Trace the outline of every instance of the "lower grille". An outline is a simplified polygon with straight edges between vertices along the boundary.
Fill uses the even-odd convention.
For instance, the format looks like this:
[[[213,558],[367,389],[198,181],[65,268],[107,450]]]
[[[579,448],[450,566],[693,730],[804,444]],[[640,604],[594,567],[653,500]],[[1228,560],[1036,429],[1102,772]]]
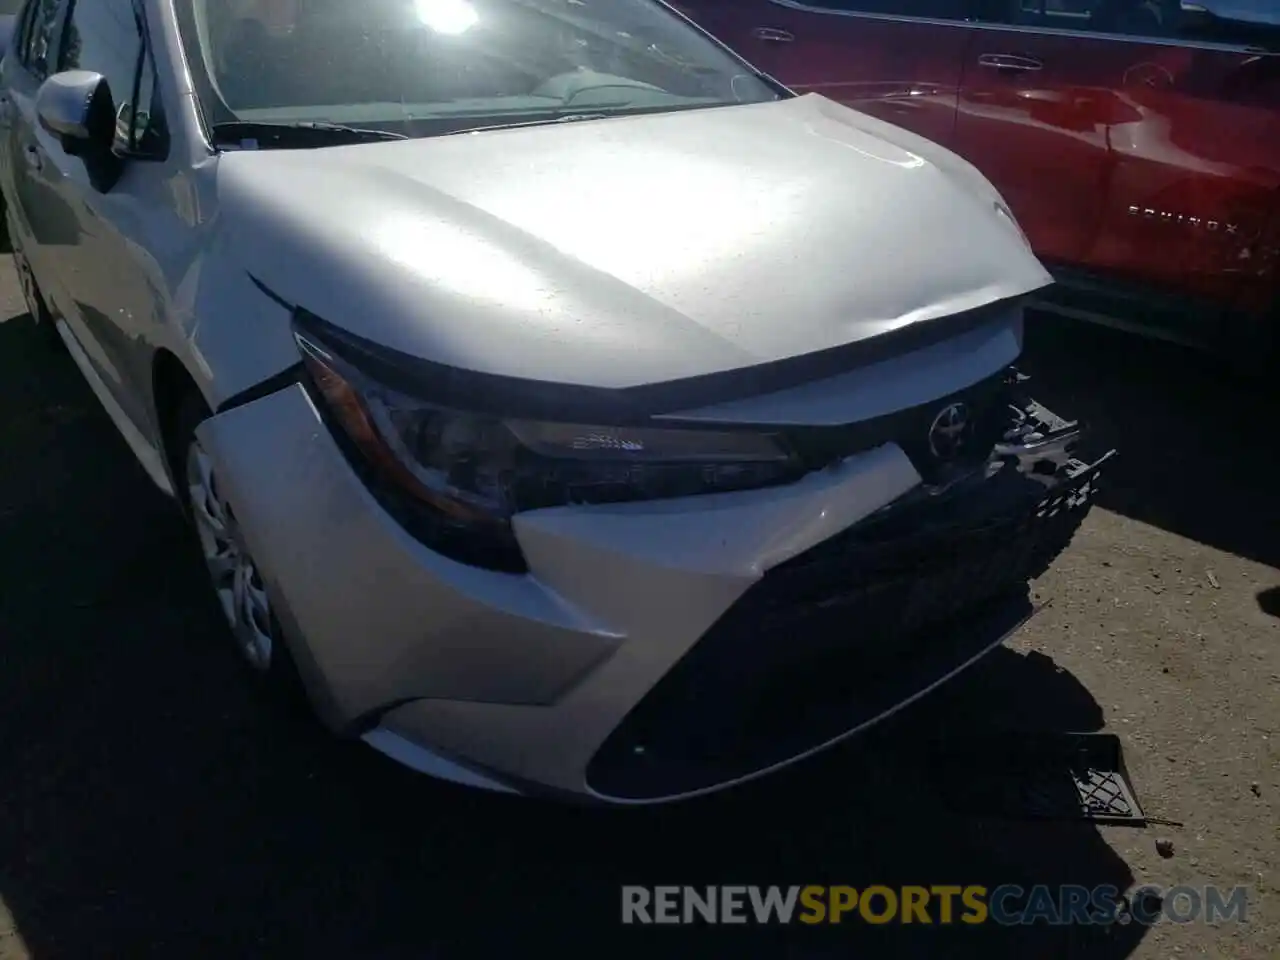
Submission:
[[[604,744],[587,770],[591,788],[610,797],[641,799],[678,795],[737,779],[795,757],[870,722],[945,677],[1000,640],[1030,614],[1027,585],[1066,547],[1091,505],[1099,468],[1074,462],[1054,488],[1009,468],[938,496],[888,509],[768,572],[708,632],[633,710]]]
[[[1065,484],[1047,493],[1042,483],[1007,469],[993,477],[975,478],[943,499],[904,506],[868,520],[770,571],[765,589],[755,588],[731,612],[767,630],[788,623],[791,629],[804,614],[834,607],[857,607],[856,628],[864,638],[895,636],[949,620],[975,604],[1040,575],[1070,541],[1093,497],[1097,466],[1081,469]],[[970,486],[984,487],[979,495],[971,495]]]

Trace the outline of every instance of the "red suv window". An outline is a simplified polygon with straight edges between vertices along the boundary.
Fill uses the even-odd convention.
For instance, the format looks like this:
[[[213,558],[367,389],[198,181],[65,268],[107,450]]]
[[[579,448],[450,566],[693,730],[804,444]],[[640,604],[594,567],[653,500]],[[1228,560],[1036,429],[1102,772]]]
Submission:
[[[810,7],[906,17],[934,19],[964,20],[968,13],[966,0],[807,0],[806,5]]]

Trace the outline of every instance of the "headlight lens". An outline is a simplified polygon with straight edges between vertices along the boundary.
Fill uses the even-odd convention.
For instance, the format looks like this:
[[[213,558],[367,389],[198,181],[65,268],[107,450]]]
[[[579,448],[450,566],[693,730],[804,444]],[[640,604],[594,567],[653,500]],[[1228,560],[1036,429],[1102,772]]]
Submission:
[[[295,331],[312,391],[338,438],[376,496],[416,536],[433,549],[464,562],[495,569],[524,571],[524,560],[511,530],[510,517],[519,511],[578,503],[599,503],[666,498],[763,487],[797,479],[806,468],[776,437],[762,432],[589,425],[501,418],[441,407],[389,387],[368,376],[308,332]]]

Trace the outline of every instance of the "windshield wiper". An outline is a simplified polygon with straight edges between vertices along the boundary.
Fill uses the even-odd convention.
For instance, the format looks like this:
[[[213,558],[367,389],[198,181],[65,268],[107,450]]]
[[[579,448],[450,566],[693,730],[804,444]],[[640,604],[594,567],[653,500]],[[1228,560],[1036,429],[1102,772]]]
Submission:
[[[603,113],[574,113],[537,119],[468,127],[448,131],[440,136],[447,136],[497,130],[512,129],[578,121],[606,119],[615,115]]]
[[[237,120],[217,123],[211,127],[215,142],[241,145],[253,142],[260,146],[275,147],[307,147],[327,145],[351,144],[409,139],[406,135],[394,132],[315,121],[282,122]]]

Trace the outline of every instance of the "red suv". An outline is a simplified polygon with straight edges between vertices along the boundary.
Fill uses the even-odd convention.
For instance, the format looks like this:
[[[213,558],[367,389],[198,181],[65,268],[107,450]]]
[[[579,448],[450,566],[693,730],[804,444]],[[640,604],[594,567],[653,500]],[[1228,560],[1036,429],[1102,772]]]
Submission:
[[[815,92],[939,142],[974,163],[1003,194],[1041,258],[1060,281],[1048,294],[1052,307],[1065,314],[1145,331],[1248,358],[1276,343],[1277,265],[1280,260],[1280,5],[1271,0],[762,0],[675,0],[675,6],[750,61],[797,92]]]

